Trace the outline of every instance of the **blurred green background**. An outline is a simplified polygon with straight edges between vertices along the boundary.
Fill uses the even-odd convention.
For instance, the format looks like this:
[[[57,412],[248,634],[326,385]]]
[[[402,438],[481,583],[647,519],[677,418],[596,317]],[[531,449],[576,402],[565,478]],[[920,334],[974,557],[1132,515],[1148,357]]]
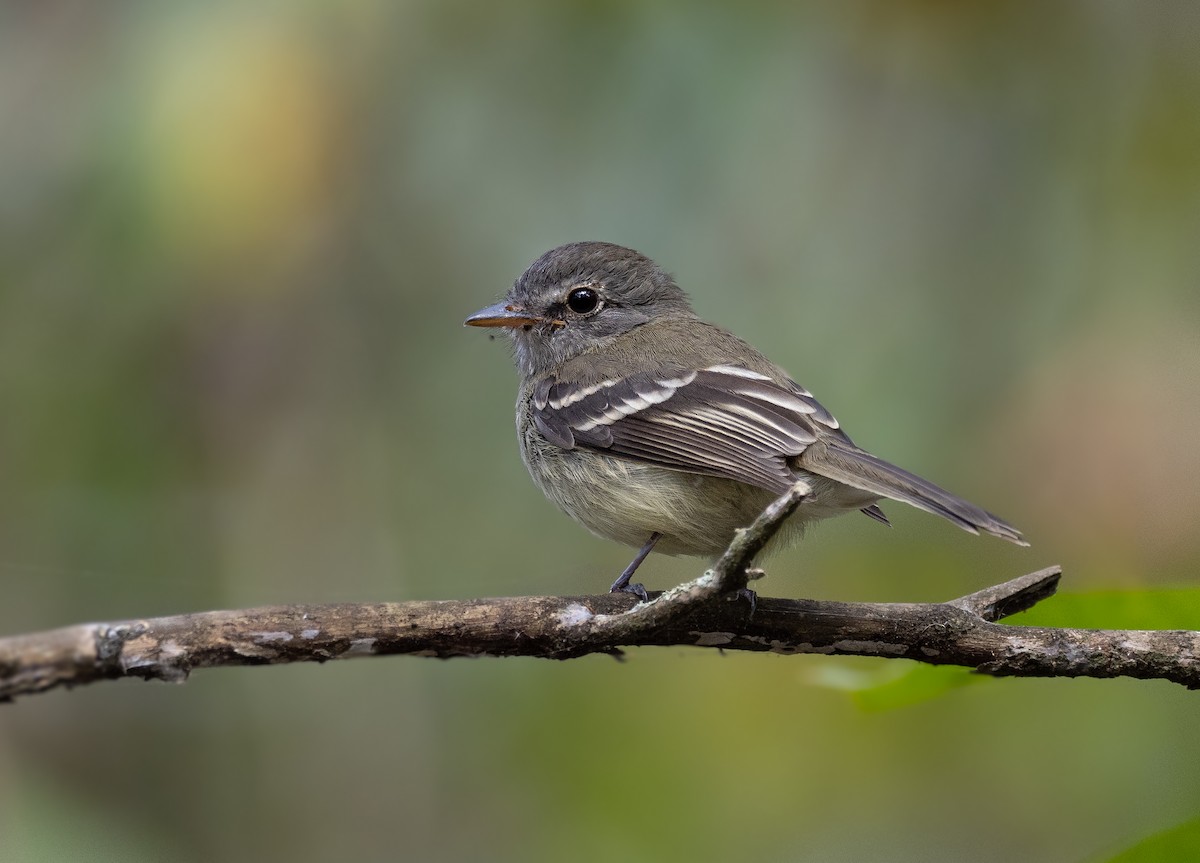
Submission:
[[[826,524],[770,564],[764,595],[883,600],[945,600],[1054,562],[1066,566],[1066,590],[1131,593],[1198,584],[1200,494],[1200,6],[1182,2],[949,3],[281,2],[49,2],[0,5],[0,634],[80,622],[262,604],[602,591],[631,552],[589,535],[542,499],[521,468],[511,422],[515,380],[505,345],[460,325],[549,246],[598,238],[638,247],[675,273],[701,313],[753,341],[833,409],[859,443],[1012,519],[1034,543],[1020,550],[892,504],[893,531],[858,517]],[[1163,682],[992,680],[882,706],[854,691],[896,686],[901,663],[677,650],[569,662],[390,660],[197,673],[187,685],[105,684],[0,706],[0,860],[456,860],[1091,861],[1200,815],[1200,696]],[[653,557],[642,572],[654,588],[696,575],[701,561]],[[1108,626],[1155,625],[1113,607]],[[1070,600],[1038,619],[1071,625]]]

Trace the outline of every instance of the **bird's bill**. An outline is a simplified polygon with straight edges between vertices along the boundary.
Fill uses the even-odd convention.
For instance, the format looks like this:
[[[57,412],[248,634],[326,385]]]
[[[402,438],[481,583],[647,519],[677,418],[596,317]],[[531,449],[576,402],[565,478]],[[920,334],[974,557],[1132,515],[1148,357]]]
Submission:
[[[465,326],[488,327],[505,327],[514,328],[541,323],[543,318],[531,314],[520,308],[504,302],[500,302],[482,309],[468,317],[464,322]]]

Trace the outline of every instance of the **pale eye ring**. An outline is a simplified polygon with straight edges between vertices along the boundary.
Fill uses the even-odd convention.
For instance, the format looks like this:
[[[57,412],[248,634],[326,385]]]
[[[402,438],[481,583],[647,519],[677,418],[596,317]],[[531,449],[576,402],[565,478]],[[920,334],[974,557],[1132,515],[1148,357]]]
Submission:
[[[593,312],[600,306],[600,294],[592,288],[586,287],[578,287],[569,292],[566,302],[568,308],[576,314],[585,315]]]

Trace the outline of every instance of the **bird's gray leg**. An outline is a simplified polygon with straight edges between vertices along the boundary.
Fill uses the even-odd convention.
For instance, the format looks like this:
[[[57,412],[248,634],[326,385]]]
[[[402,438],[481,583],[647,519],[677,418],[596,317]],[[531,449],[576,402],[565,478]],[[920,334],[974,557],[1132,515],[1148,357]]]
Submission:
[[[643,585],[639,583],[630,584],[630,580],[637,569],[654,547],[661,537],[661,532],[653,532],[648,540],[610,588],[610,592],[628,592],[638,596],[641,601],[647,601],[648,595]]]

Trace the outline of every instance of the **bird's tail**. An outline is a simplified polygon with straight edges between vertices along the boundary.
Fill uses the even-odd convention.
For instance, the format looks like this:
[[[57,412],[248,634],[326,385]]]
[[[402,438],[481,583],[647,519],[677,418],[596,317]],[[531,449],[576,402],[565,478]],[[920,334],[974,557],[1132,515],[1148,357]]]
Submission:
[[[800,465],[807,470],[861,490],[906,503],[949,520],[963,529],[976,534],[984,532],[1023,546],[1029,545],[1018,530],[1002,519],[952,494],[930,482],[855,447],[815,444],[806,449],[799,459]]]

